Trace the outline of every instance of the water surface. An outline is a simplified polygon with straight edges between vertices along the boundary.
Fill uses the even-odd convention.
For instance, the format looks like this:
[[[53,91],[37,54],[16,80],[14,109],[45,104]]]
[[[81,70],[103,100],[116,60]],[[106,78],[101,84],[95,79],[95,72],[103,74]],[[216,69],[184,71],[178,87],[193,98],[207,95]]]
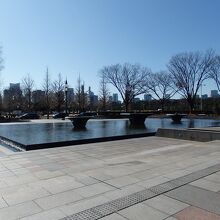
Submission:
[[[165,118],[166,119],[150,118],[145,119],[145,127],[139,128],[131,128],[129,121],[124,119],[120,120],[89,120],[85,130],[74,130],[71,122],[49,123],[38,123],[1,124],[0,127],[0,136],[2,136],[17,142],[27,145],[32,144],[36,144],[53,142],[68,141],[85,139],[94,138],[114,136],[132,134],[152,132],[156,131],[159,128],[186,128],[201,127],[220,126],[220,120],[194,119],[182,119],[182,123],[178,124],[173,123],[171,119]]]

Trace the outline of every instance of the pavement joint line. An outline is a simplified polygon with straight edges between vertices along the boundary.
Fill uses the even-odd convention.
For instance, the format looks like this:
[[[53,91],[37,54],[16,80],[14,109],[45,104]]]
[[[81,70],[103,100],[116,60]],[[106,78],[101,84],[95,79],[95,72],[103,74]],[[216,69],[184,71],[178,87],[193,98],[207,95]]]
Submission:
[[[112,187],[116,189],[121,190],[121,188],[115,186],[104,181],[98,179],[94,177],[91,178],[93,178],[101,183],[103,183]]]
[[[219,171],[220,171],[220,163],[215,165],[214,165],[204,169],[196,171],[186,175],[157,185],[129,195],[119,198],[91,208],[82,211],[68,216],[60,219],[58,220],[96,220],[117,212],[121,210],[142,202],[165,193],[171,191],[175,189],[183,186],[201,178],[203,178]]]

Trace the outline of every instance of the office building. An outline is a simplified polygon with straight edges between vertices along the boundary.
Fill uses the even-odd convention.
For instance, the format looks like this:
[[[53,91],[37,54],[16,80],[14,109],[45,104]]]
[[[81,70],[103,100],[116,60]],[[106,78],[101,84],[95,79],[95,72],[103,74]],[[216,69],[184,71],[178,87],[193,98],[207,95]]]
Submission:
[[[21,105],[22,101],[22,91],[20,87],[20,83],[10,83],[9,86],[9,88],[4,90],[3,93],[3,104],[7,110],[8,109],[10,111],[12,110],[19,109]]]
[[[152,95],[150,94],[144,94],[144,101],[148,101],[152,100]]]
[[[205,93],[203,96],[202,94],[202,99],[207,99],[208,97],[207,93],[206,95]]]
[[[118,102],[118,94],[117,93],[113,93],[112,100],[112,102]]]

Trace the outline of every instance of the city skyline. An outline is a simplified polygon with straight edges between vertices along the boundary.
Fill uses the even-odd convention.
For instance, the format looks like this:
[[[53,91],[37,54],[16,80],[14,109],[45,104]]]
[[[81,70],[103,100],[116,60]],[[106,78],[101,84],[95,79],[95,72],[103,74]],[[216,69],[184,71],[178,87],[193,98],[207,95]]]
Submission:
[[[139,63],[150,68],[154,71],[164,70],[172,55],[186,51],[204,51],[212,47],[220,55],[220,33],[217,29],[220,5],[219,1],[213,0],[211,5],[208,0],[179,1],[169,0],[165,1],[159,0],[154,1],[150,0],[146,1],[142,0],[135,1],[121,0],[102,1],[98,0],[91,1],[87,0],[77,1],[56,1],[49,0],[45,1],[11,0],[0,0],[1,9],[0,20],[0,45],[2,49],[5,67],[2,72],[3,90],[10,82],[17,83],[29,73],[36,83],[36,88],[40,88],[44,78],[47,66],[52,79],[56,79],[60,72],[65,80],[66,76],[70,86],[75,88],[79,74],[87,87],[91,86],[94,92],[98,94],[99,81],[98,76],[99,70],[105,65],[128,62],[133,63]],[[203,90],[204,94],[212,88],[216,88],[214,82],[207,82]],[[111,86],[112,93],[117,92]]]
[[[212,89],[207,93],[201,93],[201,92],[197,94],[197,97],[200,98],[202,97],[202,99],[219,97],[220,95],[220,94],[217,89]],[[150,93],[151,92],[147,92],[139,96],[135,97],[134,101],[149,101],[154,99],[157,100],[159,99]],[[123,101],[120,96],[121,95],[117,92],[110,92],[109,97],[109,101],[112,102],[121,102]],[[14,87],[17,88],[22,91],[21,83],[19,82],[15,83],[9,83],[9,84],[3,91],[3,97],[4,97],[5,90],[6,91]],[[89,96],[95,96],[98,102],[99,95],[93,92],[92,88],[89,86],[88,90],[84,90],[88,97]],[[69,87],[68,83],[68,92],[71,96],[75,94],[75,90],[73,87]],[[41,88],[36,88],[32,90],[33,95],[36,92],[46,92]],[[174,97],[169,98],[171,99],[185,99],[179,95],[179,97],[178,98]]]

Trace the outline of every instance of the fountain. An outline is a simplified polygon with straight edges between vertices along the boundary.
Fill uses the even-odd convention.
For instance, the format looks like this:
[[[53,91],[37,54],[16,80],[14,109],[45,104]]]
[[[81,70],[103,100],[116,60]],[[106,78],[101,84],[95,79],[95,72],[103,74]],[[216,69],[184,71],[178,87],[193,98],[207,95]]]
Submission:
[[[90,119],[95,118],[92,116],[76,116],[72,117],[66,117],[66,119],[69,119],[72,123],[75,129],[84,129],[86,126],[87,121]]]
[[[186,114],[182,114],[177,113],[173,114],[168,114],[167,116],[171,117],[171,119],[172,119],[174,123],[181,123],[181,119],[186,116]]]

